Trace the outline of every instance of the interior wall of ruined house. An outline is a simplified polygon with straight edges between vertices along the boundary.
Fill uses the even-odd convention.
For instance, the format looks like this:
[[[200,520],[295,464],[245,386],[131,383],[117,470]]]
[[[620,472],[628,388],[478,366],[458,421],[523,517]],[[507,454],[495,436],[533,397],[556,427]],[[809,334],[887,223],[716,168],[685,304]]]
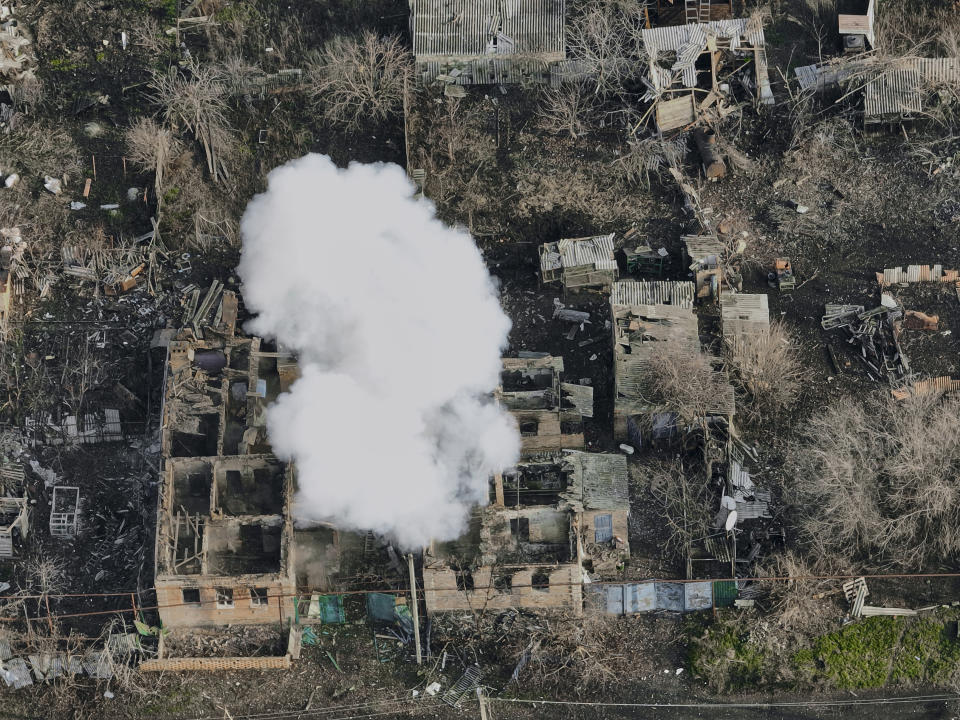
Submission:
[[[623,508],[611,510],[587,510],[579,514],[578,521],[581,544],[584,554],[583,561],[589,560],[595,572],[605,572],[616,569],[617,563],[630,557],[629,539],[629,508],[625,501]],[[609,542],[596,543],[596,518],[601,515],[611,515],[613,540]]]

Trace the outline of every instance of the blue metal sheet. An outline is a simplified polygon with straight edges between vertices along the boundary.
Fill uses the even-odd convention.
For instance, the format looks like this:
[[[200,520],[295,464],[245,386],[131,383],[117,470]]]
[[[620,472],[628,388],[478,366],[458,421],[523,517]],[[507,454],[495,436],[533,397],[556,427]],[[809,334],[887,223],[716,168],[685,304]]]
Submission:
[[[681,612],[684,610],[684,595],[683,584],[678,583],[660,582],[656,582],[656,605],[657,609]]]
[[[651,611],[656,609],[657,598],[655,585],[655,582],[638,583],[623,585],[624,609],[626,613],[638,613]]]
[[[685,611],[703,610],[712,608],[713,603],[712,598],[712,582],[705,582],[685,583],[683,587],[684,591],[684,607]]]
[[[624,611],[623,592],[623,586],[619,584],[605,584],[601,585],[591,584],[587,586],[588,595],[595,607],[602,609],[608,614],[615,615],[622,615]]]

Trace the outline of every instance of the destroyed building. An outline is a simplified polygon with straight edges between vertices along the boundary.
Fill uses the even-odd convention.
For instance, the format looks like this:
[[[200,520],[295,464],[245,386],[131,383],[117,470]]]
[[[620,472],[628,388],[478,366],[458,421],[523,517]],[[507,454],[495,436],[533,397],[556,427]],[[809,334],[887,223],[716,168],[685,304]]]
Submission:
[[[932,58],[905,57],[882,63],[873,55],[849,58],[836,58],[820,63],[794,68],[801,90],[820,93],[851,94],[863,92],[862,114],[865,126],[908,121],[928,117],[931,109],[940,103],[953,103],[951,89],[960,81],[960,57]]]
[[[619,441],[627,441],[637,447],[643,447],[651,440],[665,439],[674,435],[677,416],[674,408],[665,407],[658,399],[658,380],[651,370],[651,361],[655,354],[701,353],[698,322],[693,312],[693,283],[683,281],[648,283],[621,281],[615,285],[611,297],[611,315],[614,351],[615,402],[614,409],[614,438]],[[734,392],[722,370],[715,371],[718,391],[706,413],[732,419],[735,409]],[[657,302],[636,302],[650,299]]]
[[[452,611],[483,607],[500,609],[515,608],[582,610],[582,582],[584,573],[616,572],[618,564],[629,557],[627,530],[629,510],[627,460],[621,455],[568,451],[532,459],[493,477],[491,505],[474,511],[468,533],[451,543],[434,543],[424,552],[424,595],[428,613]]]
[[[665,132],[694,124],[704,111],[716,112],[720,118],[733,111],[726,99],[730,90],[730,72],[737,72],[737,79],[763,104],[773,104],[773,96],[769,81],[764,34],[761,24],[751,19],[726,19],[645,29],[642,34],[643,42],[649,61],[647,98],[655,103],[654,117],[658,131]],[[752,72],[744,73],[732,67],[742,65],[742,57],[752,57]]]
[[[609,289],[618,276],[618,270],[614,247],[614,233],[601,236],[562,240],[543,244],[540,249],[541,278],[544,283],[560,282],[568,290],[587,288]]]
[[[723,271],[724,261],[727,249],[724,243],[714,235],[688,235],[681,238],[684,248],[684,265],[695,274],[696,295],[697,299],[718,298],[724,280]]]
[[[584,445],[583,417],[593,417],[593,387],[562,382],[563,358],[540,353],[525,353],[525,357],[502,359],[501,385],[498,394],[499,401],[516,419],[521,434],[521,452],[525,455],[569,449],[582,449]]]
[[[266,408],[297,376],[297,367],[288,352],[266,350],[259,339],[233,336],[234,319],[226,318],[200,341],[189,328],[170,340],[165,371],[161,437],[163,459],[157,525],[155,586],[161,617],[165,626],[184,626],[274,622],[294,617],[297,587],[320,591],[330,588],[339,564],[339,532],[331,524],[299,528],[291,515],[297,470],[273,456],[266,434]]]
[[[565,0],[514,0],[508,3],[497,0],[410,0],[410,30],[418,77],[425,83],[437,81],[458,85],[504,84],[526,82],[549,82],[550,65],[564,60],[566,52],[564,23],[565,17]]]

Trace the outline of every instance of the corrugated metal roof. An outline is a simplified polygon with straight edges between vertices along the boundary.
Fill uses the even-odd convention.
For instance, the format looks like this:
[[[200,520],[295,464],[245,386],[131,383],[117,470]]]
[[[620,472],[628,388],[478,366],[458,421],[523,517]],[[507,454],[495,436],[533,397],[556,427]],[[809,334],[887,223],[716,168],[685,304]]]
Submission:
[[[698,261],[710,256],[720,256],[725,252],[726,248],[725,243],[721,241],[714,235],[700,235],[696,236],[682,236],[681,240],[683,241],[688,257],[693,261]]]
[[[924,94],[939,85],[947,83],[955,84],[960,82],[960,58],[907,58],[898,61],[867,83],[864,90],[864,113],[866,119],[917,114],[922,112]]]
[[[891,390],[894,399],[903,400],[911,396],[922,395],[933,392],[960,392],[960,379],[955,379],[949,376],[943,376],[939,377],[918,381],[907,387]]]
[[[565,0],[410,0],[410,23],[414,54],[419,59],[424,56],[475,56],[495,53],[522,54],[552,54],[560,61],[565,56],[565,35],[564,30]]]
[[[694,297],[694,283],[687,281],[637,281],[627,280],[614,283],[611,292],[611,304],[623,306],[656,305],[671,305],[683,308],[692,308]]]
[[[932,265],[909,265],[905,270],[901,267],[884,269],[882,274],[878,273],[878,281],[883,285],[923,282],[953,282],[960,279],[960,271],[953,269],[944,270],[943,266],[939,264]]]
[[[682,48],[692,42],[696,43],[703,35],[703,45],[706,45],[706,35],[712,35],[721,40],[727,40],[734,49],[740,46],[743,39],[752,47],[763,47],[765,43],[762,27],[750,27],[747,19],[725,19],[707,23],[661,27],[642,30],[642,40],[648,55],[670,52],[677,52]]]
[[[555,243],[545,243],[541,250],[541,270],[547,270],[562,268],[566,269],[589,266],[599,270],[617,270],[617,265],[614,253],[614,240],[615,234],[611,234],[586,238],[570,239],[563,239]]]

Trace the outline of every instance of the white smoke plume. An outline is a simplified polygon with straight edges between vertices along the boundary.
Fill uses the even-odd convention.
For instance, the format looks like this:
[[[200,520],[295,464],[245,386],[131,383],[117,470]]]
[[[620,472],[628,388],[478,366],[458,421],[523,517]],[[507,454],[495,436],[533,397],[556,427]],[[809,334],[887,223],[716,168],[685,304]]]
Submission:
[[[468,233],[446,226],[436,218],[432,203],[413,199],[414,187],[398,165],[354,163],[341,170],[326,156],[309,155],[270,172],[267,191],[250,201],[242,220],[243,251],[239,269],[246,307],[257,314],[248,329],[298,352],[302,377],[267,410],[268,432],[275,454],[298,465],[297,516],[305,520],[331,520],[340,526],[384,533],[408,548],[457,537],[464,530],[471,505],[487,502],[489,475],[516,462],[520,441],[514,420],[492,402],[489,395],[499,382],[500,358],[510,326],[477,247]]]

